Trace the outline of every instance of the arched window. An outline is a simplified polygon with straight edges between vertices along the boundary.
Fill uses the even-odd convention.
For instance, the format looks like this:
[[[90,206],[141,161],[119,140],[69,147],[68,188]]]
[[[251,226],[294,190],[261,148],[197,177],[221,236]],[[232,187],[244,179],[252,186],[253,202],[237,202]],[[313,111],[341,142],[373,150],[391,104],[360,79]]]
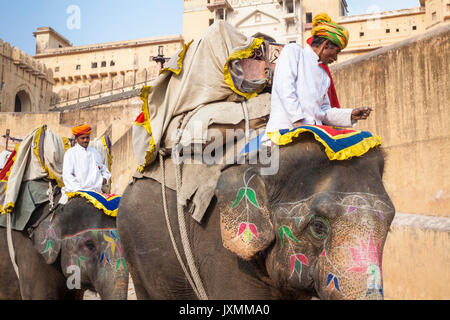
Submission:
[[[22,90],[16,94],[15,99],[15,103],[14,112],[31,112],[31,101],[30,97],[26,91]]]

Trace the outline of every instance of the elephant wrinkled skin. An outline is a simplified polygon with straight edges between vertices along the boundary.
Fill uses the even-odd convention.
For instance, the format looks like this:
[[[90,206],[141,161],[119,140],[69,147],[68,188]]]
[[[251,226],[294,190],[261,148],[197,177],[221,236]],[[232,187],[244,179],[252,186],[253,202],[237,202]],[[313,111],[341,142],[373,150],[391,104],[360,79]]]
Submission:
[[[330,161],[319,144],[306,134],[295,143],[280,149],[279,171],[272,175],[262,175],[259,165],[236,165],[224,169],[216,188],[216,193],[201,226],[186,214],[186,221],[190,244],[200,276],[209,299],[310,299],[315,296],[324,299],[383,299],[382,268],[382,251],[395,211],[382,183],[384,164],[383,152],[379,148],[368,151],[364,156],[342,161]],[[136,290],[138,299],[197,299],[175,256],[166,226],[162,204],[160,184],[150,179],[141,179],[128,186],[123,195],[119,209],[117,225]],[[170,218],[178,248],[182,251],[176,212],[176,194],[167,188]]]

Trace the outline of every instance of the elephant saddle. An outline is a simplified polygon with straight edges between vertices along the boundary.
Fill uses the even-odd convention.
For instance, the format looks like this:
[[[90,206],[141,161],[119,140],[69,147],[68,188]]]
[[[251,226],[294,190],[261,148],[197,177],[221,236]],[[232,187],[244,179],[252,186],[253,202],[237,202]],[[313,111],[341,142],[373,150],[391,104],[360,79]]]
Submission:
[[[72,192],[66,194],[69,199],[76,197],[80,197],[85,199],[96,208],[108,215],[112,217],[116,217],[121,197],[120,195],[112,194],[108,194],[100,193],[92,191],[79,191],[77,192]]]

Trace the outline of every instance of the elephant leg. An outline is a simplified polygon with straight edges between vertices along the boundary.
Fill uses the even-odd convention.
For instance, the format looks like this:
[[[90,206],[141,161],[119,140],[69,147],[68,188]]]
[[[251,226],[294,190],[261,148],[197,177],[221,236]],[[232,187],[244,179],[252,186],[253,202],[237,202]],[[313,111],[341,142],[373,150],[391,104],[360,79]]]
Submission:
[[[174,252],[167,230],[162,203],[161,187],[159,183],[147,183],[151,180],[140,179],[133,184],[128,186],[122,197],[118,212],[117,221],[118,232],[121,240],[126,261],[130,268],[134,270],[132,277],[135,284],[139,299],[197,299],[185,277]],[[167,199],[170,213],[176,213],[176,194],[171,190],[167,189]]]
[[[13,268],[10,258],[7,246],[6,229],[4,228],[0,228],[0,287],[0,300],[20,300],[21,298],[19,281]]]
[[[139,275],[136,271],[132,266],[128,265],[128,267],[133,283],[137,299],[140,300],[151,300],[151,298],[144,286],[143,281]]]
[[[67,287],[65,278],[59,269],[59,262],[52,265],[47,265],[43,258],[33,245],[32,241],[20,232],[13,232],[13,242],[16,256],[16,260],[19,267],[20,287],[22,298],[26,300],[59,300],[64,298],[69,290]]]

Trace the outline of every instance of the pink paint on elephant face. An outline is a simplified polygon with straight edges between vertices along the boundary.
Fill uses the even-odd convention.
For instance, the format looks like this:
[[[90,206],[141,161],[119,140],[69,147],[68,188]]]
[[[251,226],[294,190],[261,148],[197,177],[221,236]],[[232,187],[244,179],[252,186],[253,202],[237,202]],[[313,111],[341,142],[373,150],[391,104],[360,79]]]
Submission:
[[[374,265],[378,266],[381,270],[381,239],[375,248],[373,237],[373,232],[371,232],[369,242],[367,247],[366,243],[362,240],[360,240],[360,248],[356,248],[350,247],[349,249],[352,255],[353,262],[353,266],[348,269],[347,271],[362,273],[366,273],[369,266]]]
[[[237,236],[239,236],[244,232],[247,227],[247,223],[244,222],[240,224]]]
[[[258,238],[258,234],[257,227],[253,224],[250,223],[248,226],[253,235],[257,238]]]

